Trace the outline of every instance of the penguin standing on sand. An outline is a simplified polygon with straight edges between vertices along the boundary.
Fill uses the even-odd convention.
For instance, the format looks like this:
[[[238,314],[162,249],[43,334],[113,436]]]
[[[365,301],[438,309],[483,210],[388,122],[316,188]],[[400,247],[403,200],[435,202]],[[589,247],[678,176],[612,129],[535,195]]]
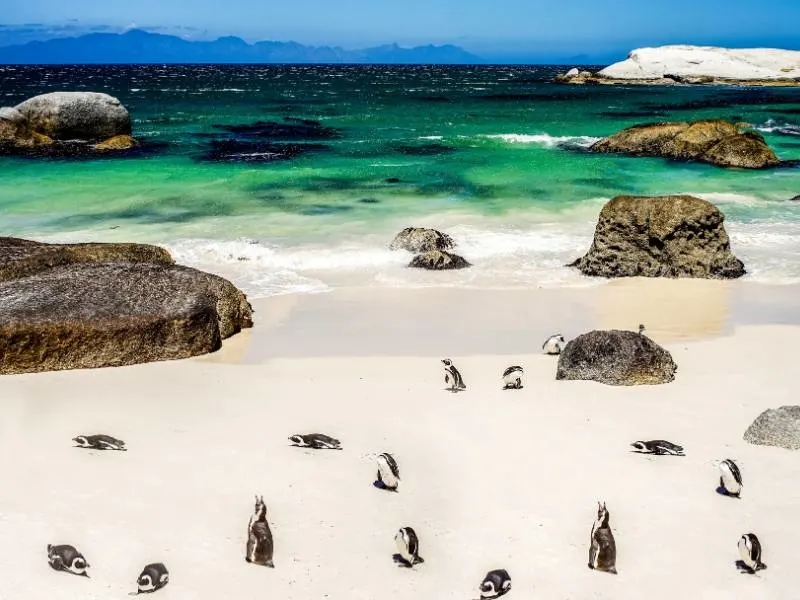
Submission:
[[[310,434],[297,434],[293,435],[288,438],[295,446],[302,447],[306,447],[314,449],[330,449],[341,450],[341,442],[337,439],[321,433],[312,433]]]
[[[378,468],[376,485],[384,489],[396,492],[398,488],[400,479],[399,468],[396,461],[392,455],[388,453],[383,453],[378,456],[377,461]]]
[[[637,441],[631,444],[632,447],[636,449],[637,452],[642,453],[660,455],[664,455],[685,456],[683,447],[665,440],[652,440],[648,441]]]
[[[100,450],[109,450],[126,451],[125,442],[111,436],[103,434],[95,435],[80,435],[71,439],[76,443],[78,447],[95,449]]]
[[[460,373],[453,364],[450,359],[443,359],[442,362],[444,364],[445,376],[445,383],[450,386],[450,391],[455,392],[466,389],[466,386]]]
[[[761,561],[762,549],[761,544],[757,536],[753,533],[743,534],[738,543],[738,547],[741,558],[741,562],[737,563],[740,568],[749,573],[754,574],[759,570],[766,569],[766,565]]]
[[[498,598],[509,592],[511,588],[511,577],[505,569],[490,570],[487,574],[479,587],[481,600],[488,600]]]
[[[419,556],[419,541],[416,533],[412,527],[402,527],[395,536],[395,543],[399,553],[395,557],[401,565],[410,568],[417,564],[423,563],[424,559]]]
[[[742,478],[739,468],[733,460],[726,459],[719,463],[720,477],[720,484],[717,491],[724,495],[739,498],[743,487]]]
[[[48,560],[49,564],[55,571],[65,571],[72,574],[80,576],[89,577],[86,571],[89,565],[84,557],[74,546],[68,545],[52,545],[48,544],[47,548]]]
[[[164,587],[169,581],[169,573],[163,563],[153,563],[145,566],[137,580],[138,589],[137,594],[154,592]]]
[[[563,334],[553,334],[542,344],[542,351],[549,355],[559,355],[562,351],[566,343]]]
[[[610,515],[604,502],[602,505],[598,502],[598,508],[597,519],[592,527],[591,536],[588,567],[592,569],[616,574],[616,549],[614,537],[609,524]]]
[[[522,389],[522,382],[523,370],[521,366],[515,366],[511,366],[506,369],[503,374],[503,390],[514,389]]]
[[[273,557],[273,553],[274,547],[272,534],[267,519],[267,509],[262,496],[260,498],[256,496],[255,508],[248,525],[248,538],[246,550],[246,562],[254,564],[274,568]]]

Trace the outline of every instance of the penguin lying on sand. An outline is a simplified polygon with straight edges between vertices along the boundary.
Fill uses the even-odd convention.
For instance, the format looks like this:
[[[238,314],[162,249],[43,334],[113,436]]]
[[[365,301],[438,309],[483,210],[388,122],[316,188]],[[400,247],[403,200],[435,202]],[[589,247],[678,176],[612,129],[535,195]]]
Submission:
[[[650,441],[637,441],[631,444],[639,453],[662,455],[666,455],[685,456],[683,447],[664,440],[652,440]]]
[[[89,577],[86,571],[89,565],[84,557],[74,546],[68,545],[47,545],[48,562],[54,570],[63,571],[80,576]]]
[[[480,586],[480,599],[487,600],[498,598],[509,592],[511,588],[511,579],[508,573],[505,569],[499,569],[488,572]]]
[[[145,566],[137,580],[138,591],[134,594],[150,593],[154,592],[164,587],[169,581],[169,573],[163,563],[153,563]]]
[[[76,443],[78,447],[95,449],[100,450],[111,450],[126,451],[125,442],[114,437],[103,434],[98,434],[94,435],[79,435],[72,439]]]
[[[293,435],[288,438],[295,446],[302,447],[306,447],[314,449],[332,449],[341,450],[341,443],[339,440],[321,433],[312,433],[310,434],[299,434]]]

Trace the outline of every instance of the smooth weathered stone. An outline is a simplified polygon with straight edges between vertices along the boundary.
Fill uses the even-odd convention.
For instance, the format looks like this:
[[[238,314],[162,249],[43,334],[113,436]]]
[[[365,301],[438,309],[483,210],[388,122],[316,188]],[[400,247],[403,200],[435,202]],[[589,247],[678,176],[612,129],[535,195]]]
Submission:
[[[53,92],[32,98],[20,104],[16,108],[26,119],[31,130],[38,132],[56,140],[80,140],[98,142],[120,135],[131,135],[131,120],[128,112],[118,99],[106,94],[93,92]]]
[[[460,256],[447,252],[434,250],[415,256],[409,264],[409,267],[426,269],[431,270],[450,270],[466,268],[472,266],[467,260]]]
[[[448,250],[454,247],[454,241],[450,236],[435,229],[425,228],[408,227],[396,235],[389,247],[393,250],[403,249],[415,253],[422,253],[437,250]]]

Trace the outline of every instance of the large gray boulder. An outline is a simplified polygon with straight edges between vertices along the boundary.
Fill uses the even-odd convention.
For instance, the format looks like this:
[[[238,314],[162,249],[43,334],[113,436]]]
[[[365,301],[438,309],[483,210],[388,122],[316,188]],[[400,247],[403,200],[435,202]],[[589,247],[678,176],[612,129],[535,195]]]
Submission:
[[[403,249],[415,253],[422,253],[431,251],[452,249],[455,245],[453,240],[450,236],[435,229],[426,228],[408,227],[398,233],[390,244],[389,249],[394,250]]]
[[[587,254],[568,265],[578,268],[584,275],[607,277],[629,277],[636,276],[651,277],[732,279],[740,277],[746,273],[743,263],[732,254],[729,239],[723,225],[724,216],[716,206],[704,200],[687,195],[677,196],[651,197],[619,196],[608,202],[601,211],[591,246]]]
[[[718,166],[757,169],[778,166],[780,161],[761,135],[754,131],[744,131],[741,125],[721,120],[706,120],[693,122],[672,122],[638,125],[623,130],[616,134],[598,141],[589,148],[592,152],[620,153],[636,156],[661,157],[676,160],[705,162]]]
[[[753,444],[779,447],[791,450],[800,450],[800,406],[787,405],[776,409],[770,409],[760,414],[748,428],[743,436],[745,441]]]
[[[30,129],[56,140],[80,140],[90,142],[99,142],[117,136],[131,134],[131,119],[127,110],[118,99],[104,93],[88,92],[53,92],[32,98],[20,104],[15,109],[25,117]]]
[[[611,385],[634,385],[667,383],[674,380],[677,366],[668,352],[645,335],[633,331],[615,330],[594,330],[569,341],[559,356],[556,376],[556,380],[592,380]]]
[[[469,262],[461,256],[442,251],[435,250],[416,255],[409,264],[408,266],[414,268],[420,268],[430,270],[453,270],[467,268],[471,266]]]
[[[252,325],[252,309],[244,294],[223,278],[175,264],[166,251],[153,246],[134,244],[90,244],[52,245],[11,238],[0,238],[0,350],[0,374],[125,365],[160,360],[183,358],[215,351],[224,339]]]

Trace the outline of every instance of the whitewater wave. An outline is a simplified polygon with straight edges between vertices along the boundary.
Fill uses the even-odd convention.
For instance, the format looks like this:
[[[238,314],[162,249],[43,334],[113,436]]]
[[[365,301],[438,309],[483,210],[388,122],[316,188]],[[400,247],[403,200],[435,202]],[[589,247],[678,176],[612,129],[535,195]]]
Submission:
[[[548,148],[561,147],[566,147],[587,148],[598,141],[603,138],[588,136],[552,136],[548,134],[522,134],[513,133],[509,134],[492,134],[483,136],[490,139],[497,139],[510,144],[533,144],[543,146]]]
[[[755,128],[758,131],[765,133],[774,133],[779,135],[794,136],[800,136],[800,125],[789,123],[782,123],[770,118],[767,122],[762,125]]]

